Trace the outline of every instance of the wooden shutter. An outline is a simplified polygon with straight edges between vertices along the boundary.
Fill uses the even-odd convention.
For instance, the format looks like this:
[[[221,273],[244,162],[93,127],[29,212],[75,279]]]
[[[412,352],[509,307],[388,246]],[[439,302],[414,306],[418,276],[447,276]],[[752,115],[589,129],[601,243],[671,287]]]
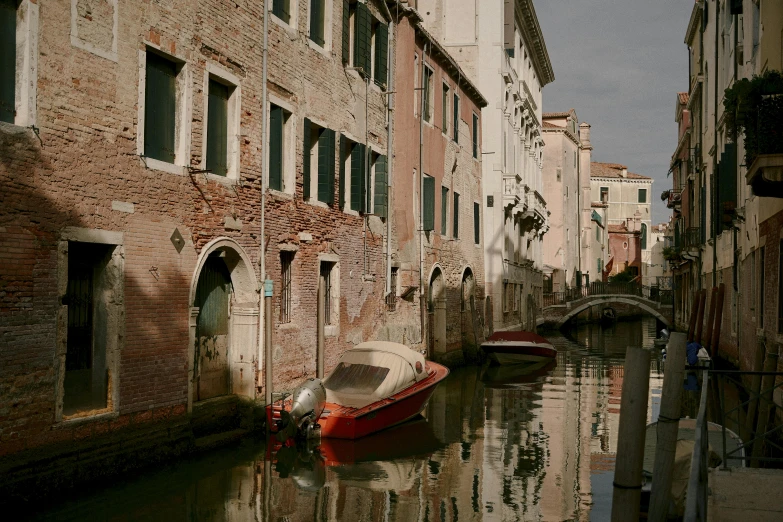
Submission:
[[[375,82],[379,85],[385,85],[387,82],[387,64],[388,42],[388,27],[382,22],[377,26],[375,38],[375,67],[374,76]]]
[[[430,102],[430,81],[432,74],[430,70],[425,66],[424,71],[423,77],[424,83],[422,92],[424,97],[423,116],[425,121],[430,121],[430,109],[431,111]]]
[[[342,60],[344,64],[348,64],[350,59],[350,6],[348,0],[343,0],[342,27]]]
[[[474,202],[473,208],[474,212],[474,243],[478,245],[480,242],[480,205]]]
[[[423,229],[426,231],[434,230],[435,200],[435,180],[433,177],[425,175],[423,181]]]
[[[207,145],[206,168],[216,175],[227,176],[227,148],[228,138],[227,125],[229,88],[211,79],[208,84],[208,102]]]
[[[732,220],[737,204],[737,154],[736,143],[727,143],[718,165],[718,171],[719,175],[718,184],[719,205],[717,219],[718,225],[715,232],[719,233],[732,227]]]
[[[448,134],[448,128],[449,116],[448,112],[449,93],[449,89],[445,82],[442,86],[442,106],[441,125],[442,129],[441,129],[444,134]]]
[[[453,109],[454,113],[453,118],[453,126],[454,124],[453,133],[453,138],[455,143],[459,143],[459,131],[460,117],[459,98],[455,93],[454,98]]]
[[[387,182],[388,178],[387,173],[387,157],[381,154],[378,158],[375,164],[374,207],[374,214],[382,218],[387,218],[387,208],[388,204],[387,197]]]
[[[269,149],[269,187],[276,190],[283,191],[282,175],[283,159],[283,144],[284,116],[282,108],[272,105],[270,109],[270,126]]]
[[[362,185],[364,166],[364,161],[363,146],[360,144],[354,144],[351,153],[351,176],[350,199],[350,209],[358,211],[363,209],[363,194]]]
[[[334,204],[334,176],[335,154],[335,132],[330,129],[324,129],[319,136],[318,145],[318,200],[326,203],[330,205]]]
[[[504,0],[503,25],[504,25],[503,42],[504,49],[513,51],[515,47],[515,29],[514,16],[515,0]]]
[[[449,189],[442,186],[441,205],[441,234],[445,236],[447,233],[447,215],[448,197]]]
[[[310,133],[311,123],[309,119],[305,118],[303,126],[303,198],[307,200],[310,196]]]
[[[459,238],[459,199],[460,195],[455,192],[454,195],[453,221],[453,236],[455,239]]]
[[[310,39],[321,47],[325,44],[324,38],[324,0],[310,0]]]
[[[357,3],[356,7],[355,22],[354,45],[354,65],[363,69],[365,75],[369,76],[371,73],[371,35],[372,17],[368,8],[364,3]]]
[[[0,122],[15,123],[15,89],[16,67],[16,3],[12,0],[0,0]]]
[[[367,148],[363,143],[357,146],[359,146],[361,150],[360,177],[360,192],[361,206],[359,210],[360,212],[364,213],[368,211],[368,186],[367,182],[368,172],[367,164],[368,154]]]
[[[347,155],[347,141],[344,135],[340,134],[340,151],[339,174],[339,208],[345,208],[346,199],[345,182],[345,162]]]
[[[473,144],[472,142],[473,148],[473,157],[478,159],[478,117],[473,113],[473,138],[472,136]]]
[[[167,162],[173,163],[175,158],[176,79],[176,65],[172,62],[153,53],[147,52],[147,58],[145,104],[145,156]]]

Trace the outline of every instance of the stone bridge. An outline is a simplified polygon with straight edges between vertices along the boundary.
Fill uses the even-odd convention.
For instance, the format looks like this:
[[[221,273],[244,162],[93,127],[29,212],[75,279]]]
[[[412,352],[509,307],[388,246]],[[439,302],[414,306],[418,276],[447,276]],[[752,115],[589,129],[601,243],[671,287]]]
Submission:
[[[618,305],[625,306],[630,305],[654,317],[668,327],[673,323],[673,307],[670,299],[652,299],[642,296],[620,293],[616,294],[605,294],[591,295],[547,305],[543,309],[543,323],[544,327],[560,328],[580,313],[593,307],[597,306],[599,315],[605,306],[614,308]],[[596,314],[595,320],[601,316]]]

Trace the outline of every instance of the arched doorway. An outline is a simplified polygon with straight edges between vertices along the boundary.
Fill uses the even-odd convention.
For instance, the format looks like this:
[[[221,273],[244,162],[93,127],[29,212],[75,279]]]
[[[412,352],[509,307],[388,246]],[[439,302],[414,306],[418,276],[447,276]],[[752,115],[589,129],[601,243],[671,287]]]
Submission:
[[[189,408],[195,402],[219,396],[233,394],[253,398],[255,394],[255,369],[260,366],[257,349],[258,299],[256,278],[250,259],[238,243],[229,238],[219,238],[207,244],[202,251],[194,273],[190,295]]]
[[[430,277],[428,297],[428,351],[430,355],[437,355],[444,354],[446,350],[446,311],[445,284],[443,274],[439,267],[435,267]]]
[[[461,284],[460,293],[461,327],[461,339],[463,350],[467,355],[472,355],[480,343],[480,332],[482,327],[475,299],[475,280],[471,268],[467,267],[463,273]]]

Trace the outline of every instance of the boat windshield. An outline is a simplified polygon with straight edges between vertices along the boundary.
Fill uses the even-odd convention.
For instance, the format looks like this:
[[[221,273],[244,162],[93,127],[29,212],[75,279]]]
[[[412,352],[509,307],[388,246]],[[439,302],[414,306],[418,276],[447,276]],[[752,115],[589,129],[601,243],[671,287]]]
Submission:
[[[333,372],[327,378],[324,383],[325,388],[332,391],[353,394],[369,394],[373,392],[382,384],[389,372],[389,368],[362,364],[356,364],[340,362]]]

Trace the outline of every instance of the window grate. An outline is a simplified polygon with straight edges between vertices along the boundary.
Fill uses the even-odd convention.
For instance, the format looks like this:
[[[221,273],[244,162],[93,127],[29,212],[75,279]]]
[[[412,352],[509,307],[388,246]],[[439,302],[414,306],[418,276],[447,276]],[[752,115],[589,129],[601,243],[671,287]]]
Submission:
[[[398,268],[393,267],[391,270],[390,285],[390,291],[387,297],[387,305],[388,311],[395,311],[396,309],[397,294]]]
[[[332,294],[331,275],[333,264],[331,263],[322,263],[321,268],[321,277],[323,278],[324,286],[324,325],[332,325]]]
[[[292,289],[292,263],[294,256],[294,252],[285,251],[280,253],[281,259],[281,290],[280,313],[280,323],[291,323]]]

